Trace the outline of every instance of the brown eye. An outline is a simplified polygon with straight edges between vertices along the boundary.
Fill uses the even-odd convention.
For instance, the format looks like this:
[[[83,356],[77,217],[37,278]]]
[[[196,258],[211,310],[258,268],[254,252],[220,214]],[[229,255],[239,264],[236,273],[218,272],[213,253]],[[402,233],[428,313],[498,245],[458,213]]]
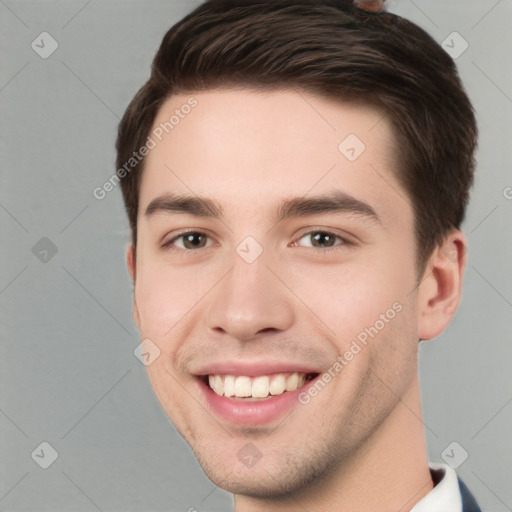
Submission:
[[[317,248],[320,249],[331,248],[341,244],[345,243],[345,240],[338,236],[332,233],[324,231],[312,231],[302,236],[299,240],[306,240],[306,244],[302,246]],[[341,242],[336,243],[338,239]]]
[[[206,236],[198,233],[191,233],[183,236],[183,245],[188,249],[195,249],[204,247],[206,240]]]
[[[206,234],[198,232],[187,232],[189,233],[184,233],[174,238],[168,242],[164,244],[164,248],[175,246],[183,250],[191,250],[205,248],[209,237]]]

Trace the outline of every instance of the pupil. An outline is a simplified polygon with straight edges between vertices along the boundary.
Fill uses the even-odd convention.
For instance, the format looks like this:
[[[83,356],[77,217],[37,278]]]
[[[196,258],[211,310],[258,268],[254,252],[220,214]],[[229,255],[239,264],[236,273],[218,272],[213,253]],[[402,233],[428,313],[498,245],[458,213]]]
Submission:
[[[334,241],[334,237],[327,233],[318,232],[316,233],[315,233],[313,237],[314,241],[313,245],[316,247],[320,245],[331,247]]]
[[[193,248],[191,249],[197,248],[202,246],[204,244],[201,244],[201,239],[202,235],[200,234],[187,234],[185,238],[184,245],[188,248]]]

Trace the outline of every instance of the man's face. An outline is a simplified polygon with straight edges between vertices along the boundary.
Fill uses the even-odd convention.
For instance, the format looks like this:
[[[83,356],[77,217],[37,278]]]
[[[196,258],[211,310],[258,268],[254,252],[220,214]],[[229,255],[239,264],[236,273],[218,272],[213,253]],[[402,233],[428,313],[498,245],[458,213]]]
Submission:
[[[405,192],[396,179],[394,155],[399,155],[388,123],[377,110],[351,104],[341,104],[306,93],[229,90],[193,94],[198,103],[147,156],[141,184],[136,255],[134,315],[143,339],[150,339],[162,353],[147,369],[153,388],[165,411],[191,446],[208,476],[218,485],[234,493],[275,497],[300,488],[315,479],[340,470],[395,418],[416,383],[418,327],[415,284],[417,276],[413,213]],[[188,95],[172,96],[161,108],[153,128],[165,122],[190,99]],[[191,201],[172,202],[176,197],[207,198],[215,208],[198,209]],[[332,201],[313,201],[317,198],[338,199],[336,209]],[[207,385],[210,374],[217,391]]]

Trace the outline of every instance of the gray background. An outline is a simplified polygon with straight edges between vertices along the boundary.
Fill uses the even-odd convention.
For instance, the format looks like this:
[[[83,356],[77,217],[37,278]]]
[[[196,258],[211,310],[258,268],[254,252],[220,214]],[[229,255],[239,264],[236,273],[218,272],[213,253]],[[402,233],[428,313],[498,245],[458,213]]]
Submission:
[[[1,127],[0,252],[1,363],[0,434],[0,510],[23,511],[143,511],[232,510],[232,496],[214,486],[204,475],[191,452],[162,411],[151,390],[144,367],[132,354],[139,340],[131,318],[131,286],[124,262],[124,251],[130,237],[118,189],[99,202],[91,193],[114,173],[114,143],[117,124],[130,99],[148,77],[150,63],[165,31],[199,2],[182,0],[141,2],[113,0],[45,1],[0,0],[1,69],[0,88]],[[441,42],[456,30],[470,45],[456,61],[477,112],[481,132],[476,185],[464,228],[469,240],[469,260],[461,309],[446,333],[421,348],[421,376],[426,429],[430,459],[439,462],[444,449],[456,440],[454,456],[470,455],[458,470],[487,512],[512,510],[511,467],[512,382],[510,378],[512,290],[511,276],[512,160],[512,76],[510,64],[512,0],[446,1],[395,0],[389,9],[417,22]],[[45,30],[58,42],[58,50],[43,60],[30,45]],[[58,452],[58,459],[45,471],[34,460],[49,462],[50,450],[31,459],[32,452],[45,440]]]

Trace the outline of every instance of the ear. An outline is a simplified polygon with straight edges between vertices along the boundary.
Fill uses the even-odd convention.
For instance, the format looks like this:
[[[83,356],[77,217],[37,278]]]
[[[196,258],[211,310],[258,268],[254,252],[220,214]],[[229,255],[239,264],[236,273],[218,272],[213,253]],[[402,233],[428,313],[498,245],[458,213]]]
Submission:
[[[130,275],[134,284],[135,284],[136,272],[136,252],[135,248],[133,244],[130,244],[127,249],[126,252],[126,256],[127,268]]]
[[[466,263],[467,242],[462,232],[456,230],[447,235],[442,244],[435,249],[427,265],[418,290],[418,333],[420,340],[429,340],[441,334],[453,317],[460,302],[463,276]]]
[[[127,249],[126,256],[127,266],[128,270],[133,282],[134,286],[136,281],[136,248],[132,243]],[[140,332],[140,315],[138,309],[134,292],[133,300],[132,313],[134,321]]]

